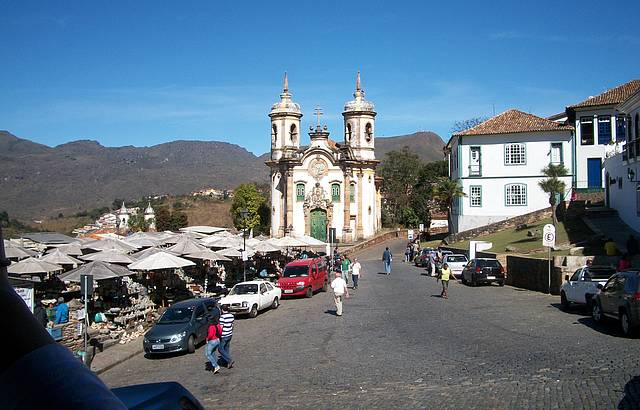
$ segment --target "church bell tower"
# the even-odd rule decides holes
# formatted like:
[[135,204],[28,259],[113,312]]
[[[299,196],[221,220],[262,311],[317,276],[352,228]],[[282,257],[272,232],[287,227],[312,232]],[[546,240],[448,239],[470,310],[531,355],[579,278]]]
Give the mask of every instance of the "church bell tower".
[[344,110],[342,114],[344,118],[344,144],[350,146],[355,155],[358,159],[369,160],[375,160],[375,118],[376,114],[374,104],[364,98],[365,93],[361,86],[360,73],[358,70],[356,81],[356,89],[353,95],[354,99],[345,103]]
[[298,150],[300,146],[300,122],[302,115],[299,104],[292,101],[289,91],[287,74],[285,71],[283,83],[283,91],[280,95],[281,100],[273,105],[269,114],[271,121],[271,160],[277,161],[283,158],[290,157],[292,153]]

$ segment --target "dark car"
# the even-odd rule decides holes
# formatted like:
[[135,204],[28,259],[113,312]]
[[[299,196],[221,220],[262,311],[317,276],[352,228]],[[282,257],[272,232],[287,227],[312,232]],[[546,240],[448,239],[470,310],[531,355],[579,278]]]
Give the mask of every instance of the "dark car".
[[498,283],[500,286],[504,286],[505,282],[505,271],[502,265],[497,259],[485,258],[476,258],[469,261],[462,271],[462,284],[470,284],[472,287],[482,283],[486,283],[490,284],[494,282]]
[[145,353],[150,354],[172,353],[186,351],[190,353],[195,352],[196,345],[205,341],[209,323],[213,320],[219,319],[220,313],[216,299],[210,298],[201,298],[182,301],[169,306],[154,326],[144,335],[143,346]]
[[637,333],[638,328],[640,325],[640,271],[634,270],[619,272],[614,275],[603,285],[598,285],[599,291],[593,299],[592,314],[594,321],[601,322],[607,317],[612,319],[619,320],[622,331],[625,336],[632,336]]
[[429,263],[429,254],[434,253],[435,255],[436,251],[437,250],[430,248],[426,248],[421,250],[421,251],[414,259],[415,266],[420,267],[427,267]]

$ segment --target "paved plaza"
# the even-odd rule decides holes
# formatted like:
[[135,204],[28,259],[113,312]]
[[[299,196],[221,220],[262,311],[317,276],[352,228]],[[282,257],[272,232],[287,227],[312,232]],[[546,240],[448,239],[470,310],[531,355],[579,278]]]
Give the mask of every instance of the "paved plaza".
[[380,275],[382,247],[368,250],[360,254],[364,272],[359,287],[346,302],[344,317],[335,317],[331,294],[322,292],[309,299],[284,300],[279,309],[262,313],[255,319],[237,319],[232,345],[236,366],[214,375],[205,370],[204,348],[199,348],[195,354],[152,359],[139,355],[101,374],[101,378],[111,387],[140,383],[175,380],[183,384],[208,408],[391,408],[617,408],[638,408],[640,404],[640,340],[623,338],[616,325],[598,326],[582,311],[563,312],[558,307],[559,298],[509,287],[485,286],[474,288],[455,283],[450,285],[448,301],[439,297],[440,287],[434,278],[421,275],[424,270],[402,262],[403,241],[390,242],[396,256],[392,276]]

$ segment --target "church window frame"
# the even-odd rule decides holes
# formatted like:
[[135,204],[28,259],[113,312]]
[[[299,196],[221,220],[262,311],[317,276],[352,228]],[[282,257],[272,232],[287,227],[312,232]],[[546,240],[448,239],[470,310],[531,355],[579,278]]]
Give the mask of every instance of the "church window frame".
[[356,185],[353,181],[351,184],[350,182],[349,193],[349,198],[350,202],[355,202],[356,198]]
[[352,128],[351,123],[347,122],[345,130],[345,140],[346,142],[350,142],[352,137]]
[[370,143],[373,138],[372,124],[369,121],[365,126],[365,140]]
[[298,133],[296,124],[291,124],[290,127],[289,131],[290,137],[291,142],[294,143],[296,142]]
[[277,142],[278,133],[277,126],[278,125],[274,124],[272,126],[272,139],[274,144],[278,143]]
[[341,193],[340,184],[338,183],[333,183],[331,186],[331,191],[332,201],[335,202],[339,202],[341,197]]
[[297,201],[304,201],[305,199],[305,184],[303,183],[297,183],[296,186],[296,197]]

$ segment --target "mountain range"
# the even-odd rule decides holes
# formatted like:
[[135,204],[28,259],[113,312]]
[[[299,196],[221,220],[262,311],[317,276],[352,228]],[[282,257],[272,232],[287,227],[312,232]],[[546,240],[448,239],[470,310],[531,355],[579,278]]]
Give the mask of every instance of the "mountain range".
[[[89,209],[110,205],[115,198],[137,199],[146,195],[161,194],[182,195],[204,187],[231,189],[244,182],[269,182],[268,169],[264,163],[269,154],[258,156],[237,145],[219,141],[193,141],[179,140],[148,147],[105,147],[94,140],[79,140],[52,147],[17,137],[6,131],[0,131],[0,211],[6,210],[11,217],[26,219],[38,219],[60,213],[70,214]],[[382,160],[387,152],[408,146],[426,162],[442,159],[443,140],[433,132],[418,132],[413,134],[393,137],[377,137],[376,142],[376,156]]]

